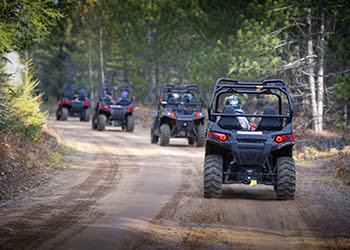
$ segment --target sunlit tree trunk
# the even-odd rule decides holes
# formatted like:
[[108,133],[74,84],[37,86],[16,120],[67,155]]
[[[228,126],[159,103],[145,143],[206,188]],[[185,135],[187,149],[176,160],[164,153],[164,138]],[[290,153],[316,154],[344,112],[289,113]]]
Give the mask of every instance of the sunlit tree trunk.
[[92,77],[92,58],[91,53],[92,55],[91,50],[91,38],[89,38],[88,41],[88,54],[89,70],[89,77],[90,93],[90,98],[92,102],[94,99],[94,91]]
[[[155,84],[156,88],[159,88],[159,65],[160,64],[156,63],[155,68]],[[159,99],[159,97],[157,93],[156,94],[156,99]]]
[[346,124],[349,124],[348,119],[349,118],[348,113],[348,105],[350,104],[348,104],[350,101],[350,99],[348,99],[347,103],[345,103],[343,112],[344,112],[343,118],[346,122]]
[[317,84],[317,107],[318,111],[317,118],[317,126],[316,131],[321,132],[323,129],[323,111],[324,89],[324,64],[325,42],[325,13],[324,8],[321,8],[321,15],[320,28],[318,36],[318,46],[317,50],[318,60]]
[[318,132],[316,124],[317,124],[317,112],[316,95],[316,91],[314,73],[314,60],[312,35],[311,20],[312,16],[311,15],[311,8],[308,8],[307,13],[307,47],[308,67],[308,80],[310,88],[311,94],[311,102],[312,122],[312,127],[314,131]]
[[101,80],[102,86],[106,84],[105,83],[104,66],[103,51],[102,31],[101,27],[99,30],[99,36],[100,52],[100,58],[101,74]]

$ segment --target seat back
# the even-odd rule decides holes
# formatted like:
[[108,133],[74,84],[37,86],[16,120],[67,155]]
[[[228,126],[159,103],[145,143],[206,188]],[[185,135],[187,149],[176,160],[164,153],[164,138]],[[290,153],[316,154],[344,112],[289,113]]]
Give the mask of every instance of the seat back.
[[[218,121],[218,127],[219,125],[222,129],[235,130],[242,130],[242,127],[237,118],[238,117],[230,116],[222,116]],[[225,106],[222,113],[227,114],[235,114],[234,108],[230,105],[225,105]]]
[[128,105],[132,102],[128,99],[122,99],[116,103],[119,105],[123,105],[122,106]]
[[[257,127],[256,130],[281,130],[282,128],[282,124],[278,117],[263,117],[262,118]],[[275,115],[277,114],[275,109],[273,106],[270,106],[266,107],[263,114],[270,115]]]

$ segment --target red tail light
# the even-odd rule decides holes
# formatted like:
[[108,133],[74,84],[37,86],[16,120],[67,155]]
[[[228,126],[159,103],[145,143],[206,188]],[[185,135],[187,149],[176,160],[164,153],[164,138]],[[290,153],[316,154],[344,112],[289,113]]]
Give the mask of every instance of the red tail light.
[[107,110],[111,107],[108,106],[105,106],[101,104],[100,103],[100,108],[102,108]]
[[126,110],[129,111],[133,110],[133,107],[127,107]]
[[211,133],[213,134],[213,136],[221,140],[222,141],[226,141],[227,139],[227,135],[225,134],[215,132]]
[[71,104],[71,101],[69,100],[64,101],[68,104]]
[[208,137],[206,138],[210,139],[211,133],[211,131],[208,132]]
[[195,117],[197,118],[202,114],[199,113],[195,113]]
[[84,104],[84,105],[88,105],[89,103],[89,101],[85,101]]
[[290,137],[290,135],[280,135],[282,136],[277,136],[275,139],[276,142],[279,143],[283,142],[284,141],[289,139]]
[[174,117],[175,115],[174,111],[173,113],[172,111],[170,114],[171,117]]

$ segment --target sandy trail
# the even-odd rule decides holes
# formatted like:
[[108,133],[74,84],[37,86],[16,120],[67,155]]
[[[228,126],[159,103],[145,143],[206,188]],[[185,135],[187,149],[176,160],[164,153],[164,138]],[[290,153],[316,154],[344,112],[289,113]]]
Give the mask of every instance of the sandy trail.
[[[350,247],[349,230],[344,228],[350,221],[349,217],[344,218],[344,214],[349,216],[349,201],[348,196],[340,194],[335,203],[341,202],[346,210],[339,213],[332,211],[332,218],[329,217],[329,208],[319,208],[319,200],[312,200],[307,196],[313,191],[310,186],[304,184],[312,170],[298,166],[298,189],[295,201],[277,201],[272,187],[257,185],[251,187],[244,185],[236,185],[224,186],[222,199],[203,199],[202,194],[202,176],[204,149],[188,145],[186,139],[171,139],[169,147],[163,147],[149,143],[149,129],[137,125],[133,133],[123,132],[117,128],[109,127],[104,132],[92,131],[90,123],[84,123],[72,118],[65,122],[49,119],[48,126],[74,143],[76,151],[66,159],[71,168],[54,177],[48,185],[40,187],[10,206],[0,207],[0,246],[6,249],[23,248],[89,249],[150,248],[212,248],[267,249],[295,249],[333,247]],[[343,233],[323,237],[318,227],[326,227],[328,223],[334,222],[334,217],[340,221],[334,229]]]

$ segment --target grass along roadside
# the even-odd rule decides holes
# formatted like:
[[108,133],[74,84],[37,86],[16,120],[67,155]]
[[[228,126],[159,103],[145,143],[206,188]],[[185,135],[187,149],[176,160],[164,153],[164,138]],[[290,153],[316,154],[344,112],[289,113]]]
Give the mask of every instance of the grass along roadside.
[[35,142],[26,139],[20,134],[5,130],[0,131],[0,202],[15,197],[24,192],[42,185],[53,176],[67,167],[64,163],[65,157],[71,153],[74,147],[72,143],[60,143],[61,139],[57,138],[60,137],[53,131],[44,126],[43,131]]

